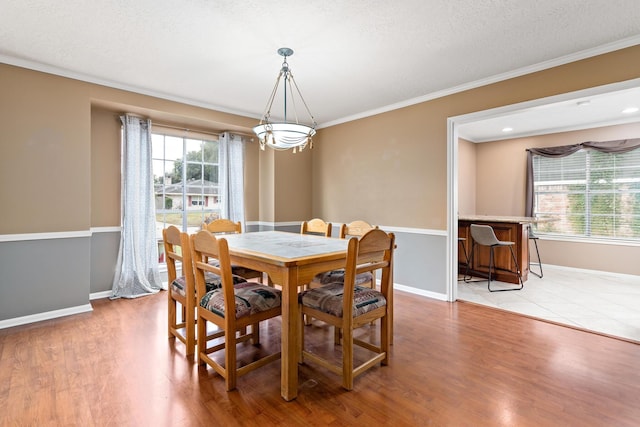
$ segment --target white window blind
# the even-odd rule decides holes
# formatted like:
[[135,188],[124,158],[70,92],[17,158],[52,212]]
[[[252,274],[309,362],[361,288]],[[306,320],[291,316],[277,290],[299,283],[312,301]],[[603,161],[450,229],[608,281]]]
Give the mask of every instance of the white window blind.
[[585,149],[565,157],[553,158],[533,155],[534,183],[534,214],[539,217],[553,217],[554,221],[538,223],[537,232],[601,239],[640,241],[640,148],[626,153],[607,153]]

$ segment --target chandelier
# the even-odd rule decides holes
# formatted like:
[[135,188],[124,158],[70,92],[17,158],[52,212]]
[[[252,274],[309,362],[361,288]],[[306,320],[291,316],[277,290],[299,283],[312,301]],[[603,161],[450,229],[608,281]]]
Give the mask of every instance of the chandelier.
[[[301,151],[308,145],[312,149],[312,136],[316,133],[315,129],[317,125],[295,81],[286,59],[294,53],[291,48],[281,48],[276,52],[285,58],[277,78],[260,123],[252,129],[258,137],[260,142],[260,147],[263,151],[267,145],[276,150],[285,150],[293,148],[294,154],[297,150]],[[283,86],[284,90],[284,122],[271,121],[271,111],[278,89],[281,80],[284,80]],[[304,106],[312,122],[311,126],[306,125],[299,122],[296,107],[296,94]],[[290,101],[293,112],[293,120],[289,120],[287,106]]]

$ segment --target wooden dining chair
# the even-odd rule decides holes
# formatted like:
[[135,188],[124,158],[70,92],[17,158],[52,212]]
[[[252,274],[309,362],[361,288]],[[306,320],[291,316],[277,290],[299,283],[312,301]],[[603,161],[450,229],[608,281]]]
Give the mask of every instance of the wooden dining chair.
[[[191,267],[191,255],[189,247],[189,239],[187,234],[182,232],[174,226],[163,229],[163,238],[168,277],[168,329],[169,337],[175,337],[186,345],[186,356],[193,355],[195,346],[195,291],[193,271]],[[178,306],[181,307],[181,315],[178,319]],[[181,275],[177,275],[179,262]]]
[[332,231],[332,224],[325,221],[319,218],[315,218],[310,220],[302,222],[301,227],[300,234],[310,234],[323,235],[326,237],[331,237]]
[[[312,361],[342,376],[342,386],[349,391],[353,388],[354,378],[379,363],[386,366],[389,361],[390,330],[392,291],[392,268],[395,237],[393,233],[387,233],[379,229],[373,229],[360,238],[350,238],[348,245],[345,279],[343,283],[335,283],[302,292],[299,296],[300,359],[302,363]],[[305,349],[303,320],[305,315],[318,319],[342,330],[343,335],[341,365]],[[354,330],[376,320],[380,320],[378,343],[354,338]],[[381,269],[381,291],[356,285],[355,280],[357,274],[376,271]],[[354,344],[375,354],[359,365],[354,367]]]
[[[369,231],[378,227],[361,220],[357,220],[347,224],[341,224],[339,237],[343,239],[354,237],[360,238]],[[309,288],[312,288],[325,285],[331,283],[340,282],[344,281],[345,271],[343,268],[321,273],[315,276],[309,284]],[[362,286],[366,286],[371,288],[375,288],[375,275],[370,272],[367,272],[356,275],[356,285]]]
[[[345,224],[341,224],[339,234],[339,238],[344,239],[354,237],[360,237],[370,230],[378,228],[378,226],[374,226],[362,220],[358,220]],[[329,284],[344,281],[345,269],[337,269],[331,271],[320,273],[315,276],[307,286],[307,288],[315,288]],[[376,285],[374,274],[370,272],[364,272],[356,276],[356,286],[366,286],[374,289]],[[336,328],[335,335],[336,344],[340,342],[340,331]],[[311,324],[311,317],[305,317],[305,324]]]
[[234,222],[228,219],[224,219],[220,218],[207,223],[207,222],[202,223],[202,229],[218,235],[223,234],[237,234],[242,233],[242,227],[241,222]]
[[[242,233],[242,226],[241,222],[234,222],[228,219],[217,219],[207,223],[203,223],[201,228],[210,232],[218,236],[226,234],[238,234]],[[231,266],[233,274],[241,276],[248,280],[253,279],[259,279],[262,284],[263,282],[263,272],[246,268],[241,266],[233,265]]]
[[[196,299],[195,281],[191,257],[189,234],[181,232],[175,225],[163,229],[163,237],[168,277],[168,334],[170,338],[174,337],[185,344],[187,357],[194,354],[196,340],[195,333],[196,311],[195,313]],[[217,289],[222,285],[220,276],[208,272],[205,277],[205,286],[207,290]],[[245,278],[235,275],[231,278],[235,284],[245,282]],[[210,339],[215,338],[211,335]]]
[[[209,232],[203,230],[191,236],[191,250],[194,268],[197,299],[198,303],[197,308],[198,365],[208,364],[225,379],[226,389],[230,391],[236,388],[237,377],[250,372],[268,363],[280,358],[280,352],[270,354],[254,359],[241,367],[237,367],[237,343],[252,340],[254,344],[259,344],[259,322],[281,315],[281,290],[254,282],[244,282],[234,286],[227,242],[222,236],[218,238]],[[221,344],[207,346],[206,330],[208,321],[223,332],[224,340]],[[208,272],[221,276],[222,288],[207,291],[205,284],[205,276]],[[209,354],[224,350],[224,364],[219,363]],[[210,258],[219,262],[215,264],[209,263]],[[251,333],[244,333],[249,326]]]

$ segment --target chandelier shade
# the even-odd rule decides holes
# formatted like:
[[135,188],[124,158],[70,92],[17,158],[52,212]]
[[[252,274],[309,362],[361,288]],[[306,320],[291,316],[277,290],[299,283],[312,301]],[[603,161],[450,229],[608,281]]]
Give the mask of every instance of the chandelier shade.
[[[293,152],[300,151],[306,147],[312,148],[312,138],[316,133],[315,129],[317,125],[295,81],[287,62],[287,57],[293,55],[293,50],[288,48],[280,48],[277,53],[285,58],[277,78],[260,123],[252,129],[259,139],[261,149],[264,150],[267,146],[276,150],[282,150],[293,149]],[[283,90],[284,120],[274,122],[271,118],[271,111],[281,80],[283,81]],[[311,126],[299,122],[296,108],[296,97],[304,106],[311,121]],[[286,110],[289,103],[293,105],[293,121],[286,120],[291,112]]]
[[286,150],[292,148],[299,147],[301,151],[308,143],[312,146],[311,137],[316,133],[315,129],[309,126],[295,123],[270,123],[268,124],[262,124],[254,127],[253,130],[263,144],[277,150]]

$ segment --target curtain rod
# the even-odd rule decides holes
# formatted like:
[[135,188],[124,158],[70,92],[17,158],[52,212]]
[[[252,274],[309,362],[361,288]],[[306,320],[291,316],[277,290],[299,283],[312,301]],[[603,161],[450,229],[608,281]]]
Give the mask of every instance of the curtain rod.
[[[152,126],[156,125],[155,126],[168,128],[188,132],[192,132],[206,134],[218,137],[223,133],[226,132],[250,138],[253,138],[257,135],[248,133],[228,130],[228,131],[215,132],[207,130],[198,129],[192,128],[188,128],[184,126],[173,125],[154,121],[155,120],[151,119]],[[128,115],[140,118],[141,119],[150,119],[147,117],[133,113],[125,113]],[[121,114],[118,114],[117,117],[120,118]]]
[[190,132],[194,132],[211,135],[216,136],[220,136],[221,132],[215,132],[211,131],[192,128],[188,128],[184,126],[180,126],[167,124],[151,120],[152,126],[162,127],[181,131]]
[[237,135],[246,137],[251,138],[255,137],[255,134],[253,134],[242,132],[228,130],[224,131],[216,132],[205,130],[193,128],[188,128],[183,126],[179,126],[161,123],[159,122],[154,122],[152,119],[152,126],[157,125],[155,126],[168,128],[187,132],[191,132],[189,131],[200,133],[207,134],[219,137],[222,133],[227,132]]

